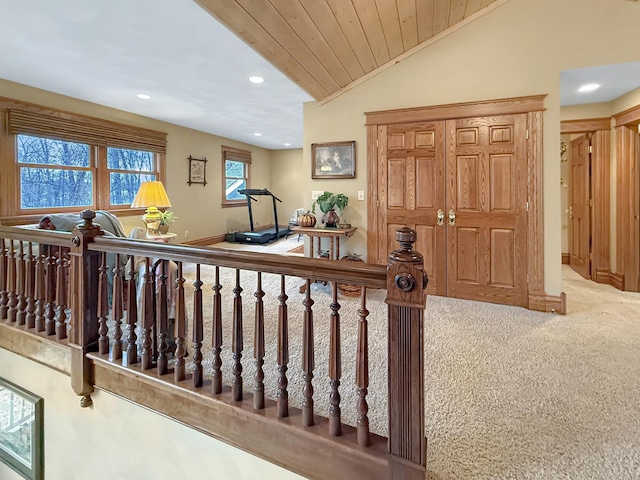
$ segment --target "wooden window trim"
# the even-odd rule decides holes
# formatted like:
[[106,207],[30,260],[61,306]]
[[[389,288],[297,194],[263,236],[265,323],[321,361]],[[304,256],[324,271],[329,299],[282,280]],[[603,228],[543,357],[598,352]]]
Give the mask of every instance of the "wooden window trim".
[[[0,223],[7,225],[15,225],[31,223],[40,219],[43,214],[52,213],[77,212],[81,209],[88,208],[107,210],[119,216],[139,215],[145,209],[132,209],[122,205],[110,205],[109,178],[110,171],[106,169],[106,148],[111,147],[153,151],[155,158],[155,170],[151,173],[156,175],[156,180],[165,181],[166,158],[166,133],[64,111],[2,97],[0,97],[0,186],[3,195],[0,204]],[[17,162],[16,134],[24,134],[69,141],[89,143],[92,151],[92,162],[91,167],[94,177],[93,205],[86,207],[69,207],[38,209],[21,209],[19,194],[19,167]],[[33,124],[29,125],[29,115],[33,115]]]
[[246,171],[246,188],[250,188],[251,178],[251,164],[252,162],[251,151],[244,150],[232,147],[221,145],[221,151],[222,159],[221,166],[222,172],[221,176],[222,186],[222,197],[221,206],[224,208],[246,206],[246,200],[227,200],[226,195],[226,161],[229,160],[245,163]]

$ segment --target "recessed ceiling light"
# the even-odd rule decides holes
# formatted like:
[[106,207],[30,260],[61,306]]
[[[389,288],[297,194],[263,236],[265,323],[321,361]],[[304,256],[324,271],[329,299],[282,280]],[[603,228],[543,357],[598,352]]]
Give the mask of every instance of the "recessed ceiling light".
[[146,94],[138,93],[140,94],[136,94],[136,96],[137,98],[147,100],[153,98],[150,95]]
[[284,146],[291,146],[291,144],[289,143],[284,143]]
[[256,84],[259,84],[264,82],[264,78],[259,76],[251,76],[250,78],[249,76],[249,81]]
[[253,133],[255,134],[253,135],[258,137],[262,135],[261,133]]
[[600,86],[600,85],[596,83],[589,83],[591,84],[586,84],[581,86],[578,90],[578,92],[582,93],[594,91],[601,87]]

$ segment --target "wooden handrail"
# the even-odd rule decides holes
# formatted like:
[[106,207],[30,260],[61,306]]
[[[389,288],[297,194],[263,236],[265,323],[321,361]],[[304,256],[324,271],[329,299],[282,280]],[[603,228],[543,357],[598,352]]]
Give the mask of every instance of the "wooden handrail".
[[37,243],[47,245],[65,247],[69,247],[70,245],[71,232],[64,232],[32,228],[12,227],[6,227],[0,226],[0,238],[12,239],[20,241]]
[[336,262],[313,258],[281,255],[266,255],[262,253],[220,249],[213,247],[200,247],[166,244],[155,242],[126,239],[105,236],[97,238],[87,247],[90,251],[122,254],[165,259],[177,262],[193,263],[267,273],[281,274],[305,278],[313,278],[320,281],[334,281],[372,288],[386,289],[387,268],[385,265],[369,264],[362,262]]

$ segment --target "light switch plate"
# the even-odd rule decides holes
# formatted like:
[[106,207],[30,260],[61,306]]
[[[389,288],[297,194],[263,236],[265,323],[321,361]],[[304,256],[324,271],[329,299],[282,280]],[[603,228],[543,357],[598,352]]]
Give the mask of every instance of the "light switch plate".
[[316,200],[321,194],[322,196],[323,191],[312,191],[312,200]]
[[365,197],[364,196],[364,191],[358,191],[357,195],[358,199],[358,200],[363,201]]

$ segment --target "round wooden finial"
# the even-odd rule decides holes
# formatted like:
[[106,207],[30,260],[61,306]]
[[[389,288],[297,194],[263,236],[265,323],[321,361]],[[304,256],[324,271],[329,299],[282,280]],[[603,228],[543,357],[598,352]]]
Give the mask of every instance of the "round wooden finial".
[[412,229],[405,226],[396,231],[396,239],[400,244],[402,251],[412,251],[412,246],[416,240],[416,232]]

